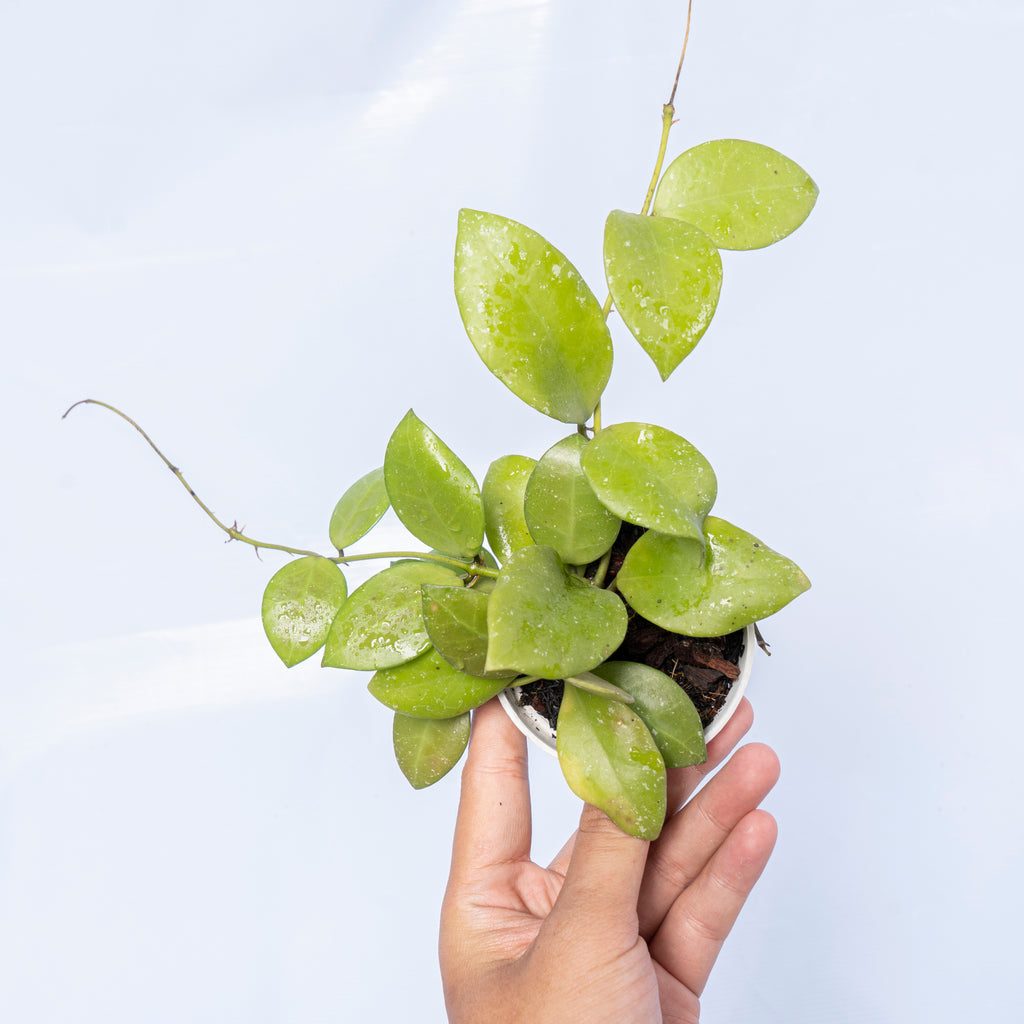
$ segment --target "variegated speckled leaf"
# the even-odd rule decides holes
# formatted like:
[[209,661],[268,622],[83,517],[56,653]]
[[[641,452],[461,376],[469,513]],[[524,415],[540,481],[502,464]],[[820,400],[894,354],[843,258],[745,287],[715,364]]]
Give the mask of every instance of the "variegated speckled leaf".
[[580,433],[573,433],[555,444],[540,458],[527,483],[524,499],[524,511],[530,534],[536,543],[553,547],[566,564],[585,565],[600,557],[612,547],[622,522],[597,499],[580,466],[581,454],[588,442]]
[[631,606],[642,616],[668,630],[692,636],[717,636],[727,634],[771,615],[810,587],[810,582],[797,565],[750,534],[717,517],[708,516],[704,524],[706,547],[702,557],[701,546],[694,540],[647,532],[632,546],[616,578],[616,584]]
[[410,784],[416,789],[422,789],[435,783],[447,774],[461,758],[467,746],[471,730],[471,717],[468,712],[452,718],[442,719],[423,719],[402,715],[396,712],[393,724],[393,745],[397,763]]
[[654,214],[680,219],[701,228],[719,248],[747,250],[765,247],[785,237],[802,224],[815,204],[818,193],[817,185],[800,166],[782,154],[764,145],[736,139],[724,139],[703,143],[683,153],[670,164],[660,182],[654,204]]
[[331,626],[322,663],[326,667],[369,670],[399,665],[416,657],[429,646],[429,638],[423,621],[421,588],[425,584],[462,587],[462,581],[455,572],[435,563],[415,560],[398,562],[376,574],[355,590],[335,617]]
[[485,476],[481,490],[484,507],[486,538],[500,562],[506,562],[514,551],[534,543],[525,520],[524,509],[524,496],[526,486],[537,460],[521,455],[506,455],[492,462]]
[[365,475],[349,487],[338,502],[332,514],[329,526],[329,536],[332,543],[340,552],[361,538],[376,524],[388,509],[389,502],[382,468],[378,468]]
[[288,563],[276,572],[265,589],[261,612],[263,626],[272,647],[287,667],[294,666],[312,655],[324,645],[333,620],[347,598],[347,585],[344,575],[335,563],[318,556],[306,556]]
[[605,223],[604,250],[606,277],[615,308],[628,328],[653,361],[665,381],[706,332],[717,306],[722,282],[722,262],[716,246],[702,230],[683,221],[670,218],[643,216],[618,210],[611,213]]
[[505,688],[505,680],[484,679],[468,675],[449,664],[432,646],[427,651],[410,662],[376,672],[368,684],[369,693],[389,708],[412,717],[436,719],[453,717],[476,708]]
[[481,549],[484,533],[483,505],[478,485],[469,469],[433,431],[410,410],[389,438],[383,468],[386,487],[392,506],[404,526],[424,544],[446,553],[472,559]]
[[429,637],[436,650],[454,667],[471,675],[498,678],[508,678],[516,674],[512,669],[488,674],[486,670],[488,639],[487,612],[489,595],[475,587],[471,589],[426,585],[423,589],[423,616]]
[[668,675],[646,664],[624,661],[610,661],[594,670],[594,674],[617,686],[633,698],[631,709],[643,719],[663,756],[667,768],[678,768],[703,763],[707,758],[703,729],[699,713],[686,692]]
[[609,510],[622,519],[663,533],[702,540],[701,526],[717,495],[717,483],[713,469],[701,453],[685,439],[663,427],[641,423],[622,423],[609,426],[598,433],[582,452],[581,462],[584,473],[598,498]]
[[551,547],[536,545],[517,551],[504,567],[489,598],[488,615],[489,642],[487,664],[488,670],[513,669],[524,674],[556,679],[590,670],[610,656],[623,640],[627,625],[625,605],[619,596],[568,573],[555,551]]
[[535,231],[509,219],[489,213],[465,209],[460,211],[455,258],[455,294],[468,336],[487,368],[526,404],[558,420],[569,423],[583,423],[591,416],[608,380],[612,363],[612,343],[600,304],[570,261]]
[[650,732],[642,720],[629,705],[592,694],[572,686],[566,686],[557,722],[557,752],[562,771],[570,787],[577,796],[602,810],[626,833],[653,841],[660,832],[666,815],[667,779],[664,761]]

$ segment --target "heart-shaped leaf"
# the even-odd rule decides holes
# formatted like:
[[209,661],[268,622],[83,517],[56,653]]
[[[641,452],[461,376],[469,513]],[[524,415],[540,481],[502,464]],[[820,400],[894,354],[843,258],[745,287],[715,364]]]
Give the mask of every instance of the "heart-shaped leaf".
[[404,775],[416,790],[428,787],[445,776],[460,759],[467,746],[471,729],[471,716],[467,713],[448,719],[426,719],[414,718],[396,713],[393,724],[393,745],[397,762]]
[[643,216],[618,210],[611,213],[605,223],[604,256],[607,281],[616,309],[631,332],[656,365],[662,380],[666,380],[681,361],[690,353],[707,329],[717,306],[722,280],[721,258],[713,242],[702,230],[681,220]]
[[706,547],[703,558],[699,544],[692,540],[670,537],[651,532],[642,536],[629,551],[615,582],[631,606],[642,616],[670,631],[693,636],[717,636],[727,634],[773,614],[811,586],[797,565],[750,534],[717,517],[708,516],[704,524]]
[[489,599],[488,614],[489,647],[486,666],[488,670],[514,669],[523,674],[556,679],[590,670],[608,658],[620,645],[625,635],[627,620],[625,605],[615,593],[597,587],[567,572],[556,552],[551,547],[536,545],[516,552],[502,570]]
[[660,182],[654,204],[654,213],[682,220],[701,228],[719,248],[747,250],[765,247],[788,235],[803,223],[815,204],[818,193],[817,186],[801,167],[780,153],[766,146],[742,140],[726,139],[706,142],[683,153],[671,163]]
[[667,779],[664,761],[650,732],[642,720],[628,705],[567,686],[564,693],[557,724],[557,752],[563,773],[570,787],[577,796],[602,810],[625,832],[643,839],[654,840],[660,832],[666,815]]
[[621,519],[674,536],[702,539],[702,524],[716,497],[717,483],[713,469],[701,453],[685,439],[663,427],[640,423],[619,423],[602,429],[583,451],[581,461],[584,473],[599,500]]
[[273,649],[287,666],[294,666],[312,655],[324,645],[333,620],[347,598],[347,586],[345,578],[338,566],[329,560],[318,556],[307,556],[288,563],[275,573],[265,590],[262,603],[262,620],[265,632]]
[[426,652],[409,662],[392,668],[382,669],[375,673],[368,685],[369,692],[382,703],[393,710],[412,717],[435,719],[454,717],[479,706],[504,689],[505,681],[471,676],[454,668],[431,646]]
[[430,639],[436,650],[454,667],[475,676],[492,676],[496,678],[508,678],[516,674],[511,669],[491,674],[485,671],[488,642],[487,613],[488,595],[474,587],[473,589],[426,585],[423,589],[423,618]]
[[552,547],[567,564],[584,565],[600,557],[611,547],[619,532],[621,520],[607,509],[596,497],[581,468],[579,456],[588,442],[580,433],[574,433],[555,444],[542,456],[529,479],[524,496],[524,511],[530,534],[536,543]]
[[423,621],[421,588],[425,584],[461,587],[462,581],[455,572],[434,563],[411,560],[396,563],[372,577],[355,590],[335,617],[331,626],[322,663],[326,667],[365,670],[378,669],[398,665],[413,659],[429,646],[429,638]]
[[526,523],[523,506],[527,482],[536,464],[536,460],[522,455],[506,455],[492,462],[483,481],[482,496],[484,506],[486,537],[500,562],[506,562],[514,551],[534,543]]
[[667,768],[678,768],[703,763],[707,758],[703,729],[699,713],[683,688],[669,676],[646,664],[623,661],[610,661],[594,670],[594,674],[617,686],[633,698],[631,709],[642,718],[654,739],[664,759]]
[[380,519],[389,508],[389,500],[384,481],[383,468],[377,468],[359,479],[346,491],[338,502],[332,514],[329,527],[329,536],[332,543],[340,552],[364,536]]
[[481,550],[484,532],[483,505],[477,483],[464,463],[410,410],[392,434],[387,446],[383,470],[388,495],[398,517],[406,528],[423,543],[444,552],[470,558]]
[[608,380],[612,363],[612,343],[600,304],[568,259],[536,232],[516,222],[493,214],[465,209],[460,211],[455,260],[455,295],[468,336],[487,368],[527,405],[566,423],[583,423],[591,416]]

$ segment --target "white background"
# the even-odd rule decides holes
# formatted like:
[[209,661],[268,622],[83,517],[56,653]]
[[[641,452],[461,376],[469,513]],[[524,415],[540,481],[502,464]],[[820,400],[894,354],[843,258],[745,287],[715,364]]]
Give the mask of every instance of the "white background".
[[[0,293],[3,563],[0,705],[0,1016],[14,1024],[444,1020],[434,948],[458,779],[415,794],[392,763],[389,714],[365,693],[365,678],[306,664],[286,672],[265,643],[256,617],[263,585],[282,560],[224,540],[128,425],[93,406],[59,417],[76,398],[105,398],[139,419],[220,517],[263,539],[328,550],[325,523],[343,489],[381,461],[385,439],[410,405],[479,473],[508,450],[537,456],[567,431],[516,401],[479,363],[462,331],[450,284],[456,212],[461,205],[502,213],[538,229],[571,258],[602,299],[600,241],[607,210],[640,208],[685,24],[680,0],[435,0],[421,3],[8,1],[0,5]],[[707,337],[666,386],[621,330],[605,420],[650,419],[683,433],[713,461],[720,482],[717,510],[800,562],[815,588],[765,626],[775,656],[759,659],[750,688],[758,718],[754,736],[779,750],[784,775],[768,806],[780,821],[780,844],[705,993],[708,1022],[1016,1021],[1021,868],[1019,640],[1022,514],[1020,109],[1024,14],[1017,0],[898,0],[846,6],[801,0],[698,0],[670,155],[711,137],[744,137],[776,147],[805,166],[822,188],[818,206],[800,232],[767,251],[726,254],[722,304]],[[578,808],[551,761],[534,757],[538,857],[547,859],[573,827]]]

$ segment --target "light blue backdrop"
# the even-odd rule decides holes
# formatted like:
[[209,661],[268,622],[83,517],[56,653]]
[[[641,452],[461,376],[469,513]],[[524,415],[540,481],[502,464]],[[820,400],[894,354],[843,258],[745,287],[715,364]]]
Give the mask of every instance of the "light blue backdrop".
[[[3,666],[0,684],[0,1017],[19,1024],[444,1020],[434,949],[458,780],[413,794],[390,758],[390,716],[366,694],[361,676],[276,664],[255,620],[263,584],[281,560],[228,545],[133,431],[95,407],[59,414],[80,397],[108,399],[140,419],[216,512],[262,538],[327,549],[326,518],[344,487],[380,462],[385,438],[410,405],[480,474],[499,453],[542,453],[565,429],[522,407],[471,355],[450,290],[455,218],[460,205],[492,210],[532,225],[564,250],[600,292],[600,237],[609,208],[640,208],[685,21],[679,0],[442,0],[414,3],[41,2],[0,8],[0,334],[3,340]],[[1022,845],[1017,776],[1022,701],[1017,676],[1022,509],[1020,104],[1024,14],[1017,0],[894,0],[862,5],[698,0],[670,152],[716,136],[748,138],[775,146],[807,167],[822,188],[818,207],[798,234],[766,252],[726,254],[722,304],[709,334],[667,386],[623,336],[605,419],[647,418],[683,432],[717,467],[721,511],[801,562],[815,589],[764,627],[775,653],[754,670],[755,736],[779,750],[784,775],[768,806],[780,821],[781,842],[705,994],[706,1019],[716,1022],[1016,1021]],[[535,757],[538,856],[550,857],[573,826],[578,808],[551,761]]]

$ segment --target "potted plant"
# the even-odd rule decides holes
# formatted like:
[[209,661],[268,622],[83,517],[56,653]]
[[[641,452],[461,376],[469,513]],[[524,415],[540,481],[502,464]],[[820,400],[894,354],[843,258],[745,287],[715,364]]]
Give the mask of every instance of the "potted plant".
[[[640,212],[611,211],[606,221],[603,252],[608,298],[602,303],[563,253],[534,230],[494,213],[463,209],[459,215],[454,265],[455,296],[469,340],[492,374],[535,411],[566,424],[567,434],[544,453],[503,455],[490,464],[480,484],[451,448],[410,409],[384,444],[382,463],[345,490],[329,520],[330,555],[259,541],[217,519],[134,420],[102,402],[138,429],[215,523],[233,539],[298,555],[274,574],[263,595],[262,618],[269,642],[287,667],[321,653],[324,667],[370,672],[369,691],[394,714],[394,749],[400,768],[415,788],[431,785],[457,764],[468,742],[471,710],[499,694],[510,711],[548,725],[569,787],[633,835],[654,839],[666,815],[666,770],[705,760],[705,733],[720,726],[744,685],[758,620],[774,613],[810,586],[799,567],[748,532],[712,514],[717,487],[714,469],[697,449],[673,429],[646,422],[605,423],[600,400],[612,370],[612,310],[667,380],[710,327],[722,283],[721,249],[756,249],[774,243],[799,227],[815,203],[817,186],[797,164],[766,146],[728,138],[685,150],[662,171],[674,110],[671,99],[664,107],[660,148],[650,186]],[[351,553],[390,508],[424,549]],[[350,594],[341,566],[373,557],[389,563]]]

